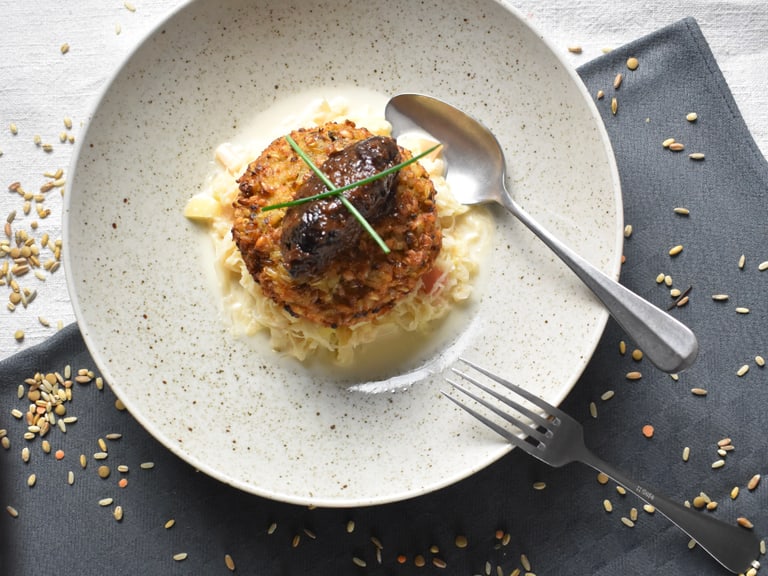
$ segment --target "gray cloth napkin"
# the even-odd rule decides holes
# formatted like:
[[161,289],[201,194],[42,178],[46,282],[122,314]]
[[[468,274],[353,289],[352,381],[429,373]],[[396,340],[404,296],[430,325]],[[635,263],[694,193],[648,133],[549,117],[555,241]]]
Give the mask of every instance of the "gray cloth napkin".
[[[93,383],[75,385],[70,411],[79,421],[48,435],[52,453],[44,453],[39,440],[24,441],[25,424],[12,416],[11,409],[27,410],[27,401],[17,399],[17,386],[36,373],[95,367],[75,326],[70,326],[46,343],[0,363],[0,428],[6,429],[10,447],[0,450],[0,502],[17,510],[17,518],[0,510],[0,575],[45,575],[226,574],[225,554],[230,554],[240,574],[497,574],[525,568],[524,554],[536,575],[720,574],[724,571],[701,550],[688,548],[688,538],[659,515],[644,512],[640,500],[597,482],[595,472],[576,464],[552,470],[517,451],[465,481],[432,494],[391,505],[343,510],[311,510],[247,495],[200,474],[160,446],[127,412],[118,410],[108,386],[99,391]],[[768,473],[765,432],[768,427],[768,369],[755,364],[755,355],[768,356],[768,271],[758,271],[758,263],[768,259],[768,169],[746,128],[707,44],[694,20],[686,19],[592,61],[578,71],[592,94],[606,93],[597,103],[614,146],[623,185],[626,222],[634,228],[626,243],[622,282],[662,308],[673,302],[668,286],[656,282],[657,274],[669,275],[677,289],[691,288],[689,304],[672,311],[698,334],[702,351],[695,366],[675,380],[640,361],[618,352],[623,333],[611,321],[586,372],[563,406],[584,423],[587,440],[599,455],[681,501],[706,493],[719,507],[710,513],[733,523],[739,515],[751,519],[759,536],[768,528],[768,478],[751,491],[746,488],[751,477]],[[713,469],[719,440],[730,437],[733,447],[722,468]],[[675,153],[661,145],[669,137],[685,144],[685,151]],[[633,529],[620,522],[634,507],[640,511]],[[108,445],[108,460],[96,461],[100,438]],[[625,65],[628,57],[637,57],[640,66],[632,72]],[[103,462],[112,468],[105,480],[96,471]],[[656,428],[652,439],[640,433],[646,423]],[[684,251],[673,259],[667,250],[680,243]],[[120,523],[112,516],[117,504],[125,511]],[[643,373],[639,381],[624,377],[631,370]],[[612,87],[618,72],[625,76],[619,89]],[[466,536],[467,547],[456,546],[456,535]],[[729,294],[726,302],[713,301],[712,294]],[[707,396],[692,395],[691,388],[707,389]],[[690,160],[692,152],[703,152],[705,160]],[[613,502],[612,514],[602,508],[605,499]],[[691,210],[687,216],[674,213],[676,206]],[[28,463],[20,456],[25,446],[31,451]],[[685,120],[688,112],[698,113],[695,123]],[[690,447],[690,460],[682,461],[684,447]],[[741,491],[734,501],[729,494],[736,485]],[[38,479],[32,488],[26,484],[31,473]],[[88,458],[86,470],[79,463],[80,453]],[[736,373],[743,364],[750,368],[742,377]],[[102,498],[113,498],[111,505],[99,506]],[[749,314],[737,314],[736,307],[750,308]],[[414,565],[421,554],[427,567]],[[610,112],[614,96],[619,110]],[[597,419],[589,411],[594,401]]]

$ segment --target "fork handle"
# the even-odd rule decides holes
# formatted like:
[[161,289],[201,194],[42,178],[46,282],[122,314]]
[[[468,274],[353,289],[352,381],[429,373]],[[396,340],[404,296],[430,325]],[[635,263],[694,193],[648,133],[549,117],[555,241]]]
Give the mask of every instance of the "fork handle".
[[724,522],[706,513],[696,511],[667,498],[646,485],[637,482],[590,452],[586,450],[580,459],[583,463],[608,476],[644,501],[651,505],[693,539],[708,553],[728,570],[736,574],[746,573],[750,568],[759,568],[758,558],[760,549],[759,541],[753,533],[742,527]]
[[679,372],[689,367],[698,355],[698,342],[693,332],[686,326],[661,309],[644,299],[604,273],[575,252],[553,235],[513,200],[509,194],[501,194],[500,199],[505,207],[512,213],[545,243],[584,283],[598,298],[617,322],[644,352],[644,356],[660,369],[669,373]]

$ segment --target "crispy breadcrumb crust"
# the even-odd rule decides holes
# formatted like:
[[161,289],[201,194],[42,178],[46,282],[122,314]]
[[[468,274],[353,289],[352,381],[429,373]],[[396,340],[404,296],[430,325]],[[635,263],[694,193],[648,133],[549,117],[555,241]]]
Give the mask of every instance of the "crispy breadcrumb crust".
[[[311,174],[311,170],[282,136],[270,144],[238,180],[240,192],[234,204],[233,238],[250,273],[265,295],[281,305],[293,315],[333,328],[352,325],[380,316],[392,308],[402,297],[421,286],[422,277],[430,271],[441,248],[442,237],[435,201],[435,189],[428,174],[420,164],[414,163],[400,170],[395,183],[396,193],[392,212],[371,223],[392,251],[387,255],[368,234],[362,234],[358,244],[340,253],[321,277],[298,281],[292,277],[283,263],[280,244],[283,216],[291,208],[260,212],[260,207],[292,200],[302,184]],[[316,128],[295,130],[290,135],[317,166],[322,165],[330,154],[374,135],[366,129],[347,121],[343,123],[327,123]],[[402,159],[411,158],[410,151],[400,148]]]

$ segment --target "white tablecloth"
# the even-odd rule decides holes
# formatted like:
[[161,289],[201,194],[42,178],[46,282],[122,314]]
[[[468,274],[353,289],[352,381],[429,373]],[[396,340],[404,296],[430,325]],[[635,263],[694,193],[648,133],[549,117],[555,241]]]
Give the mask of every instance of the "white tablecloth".
[[[182,3],[177,0],[71,0],[62,3],[49,0],[0,0],[0,217],[0,226],[15,209],[14,230],[26,230],[39,246],[43,234],[49,235],[51,247],[61,236],[62,193],[66,194],[66,184],[43,193],[42,209],[51,209],[45,218],[38,214],[36,198],[30,199],[29,214],[24,214],[24,197],[6,188],[18,181],[22,189],[34,195],[41,194],[40,189],[61,168],[64,181],[79,137],[104,83],[145,34]],[[682,0],[673,4],[667,0],[619,0],[607,3],[603,0],[517,0],[510,3],[575,67],[603,54],[603,50],[620,45],[684,17],[695,16],[707,38],[754,137],[764,154],[768,151],[768,41],[768,4],[763,0]],[[0,359],[44,340],[58,328],[75,320],[62,268],[51,273],[42,268],[38,277],[32,271],[18,279],[19,286],[37,294],[26,307],[20,303],[13,312],[7,308],[11,288],[0,285]],[[43,248],[42,262],[51,257],[51,249]],[[69,129],[64,119],[73,121]]]

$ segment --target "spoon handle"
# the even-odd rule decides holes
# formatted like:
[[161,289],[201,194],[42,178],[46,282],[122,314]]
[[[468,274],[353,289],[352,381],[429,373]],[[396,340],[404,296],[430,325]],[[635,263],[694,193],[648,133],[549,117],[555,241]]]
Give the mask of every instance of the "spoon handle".
[[645,357],[660,369],[668,373],[676,373],[689,367],[694,361],[698,353],[698,343],[695,335],[690,329],[666,312],[636,294],[605,274],[569,248],[544,228],[506,194],[502,194],[503,205],[511,212],[559,256],[593,292],[601,301],[616,321],[643,352]]

